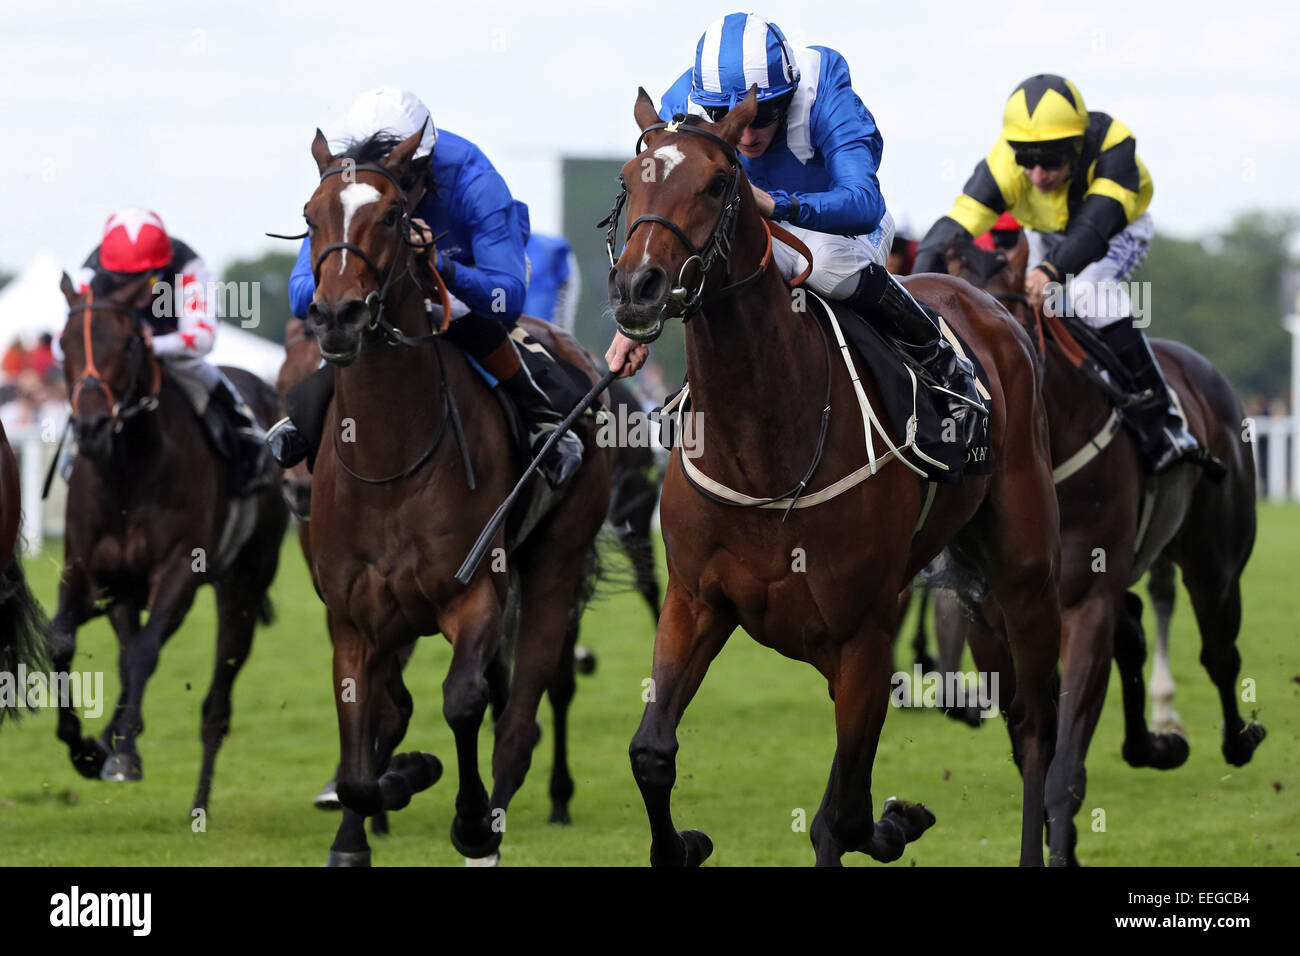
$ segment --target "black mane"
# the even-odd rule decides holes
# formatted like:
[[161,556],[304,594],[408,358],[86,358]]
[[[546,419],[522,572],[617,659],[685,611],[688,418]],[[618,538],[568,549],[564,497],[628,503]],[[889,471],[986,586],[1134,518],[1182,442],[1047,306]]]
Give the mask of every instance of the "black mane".
[[948,245],[948,250],[957,256],[963,266],[985,283],[1004,268],[1007,262],[1005,255],[1000,252],[985,250],[976,245],[973,240],[963,238],[955,240]]
[[348,141],[343,153],[339,154],[342,158],[352,159],[359,164],[378,162],[386,157],[405,139],[389,130],[380,130],[363,139]]

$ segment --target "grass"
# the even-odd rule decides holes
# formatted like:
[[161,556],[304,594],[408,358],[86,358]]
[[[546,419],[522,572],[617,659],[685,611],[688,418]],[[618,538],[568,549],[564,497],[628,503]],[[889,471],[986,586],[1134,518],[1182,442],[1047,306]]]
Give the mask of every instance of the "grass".
[[[337,741],[324,617],[293,535],[288,537],[273,594],[279,619],[260,631],[236,688],[232,732],[221,753],[205,832],[193,832],[189,811],[199,762],[199,707],[210,677],[215,629],[211,589],[205,589],[185,623],[165,648],[145,699],[146,731],[140,742],[146,778],[137,784],[104,783],[77,776],[56,736],[54,712],[38,712],[0,731],[0,865],[321,865],[338,819],[309,802],[335,766]],[[1078,819],[1080,860],[1091,865],[1295,865],[1300,862],[1300,662],[1295,651],[1300,602],[1294,569],[1300,561],[1300,507],[1260,506],[1260,539],[1244,580],[1243,676],[1256,680],[1258,716],[1270,733],[1250,765],[1228,767],[1219,750],[1220,713],[1214,689],[1198,662],[1199,639],[1186,595],[1180,591],[1171,649],[1179,712],[1191,736],[1191,758],[1175,771],[1132,770],[1120,758],[1122,723],[1115,672],[1088,760],[1088,795]],[[808,836],[793,829],[801,809],[811,822],[824,787],[833,747],[833,714],[824,683],[811,667],[777,656],[738,631],[721,654],[682,724],[674,809],[678,826],[705,828],[717,846],[710,865],[808,865],[813,861]],[[600,656],[596,675],[581,678],[571,718],[571,767],[577,786],[571,827],[548,826],[549,721],[527,782],[510,809],[502,862],[511,865],[642,865],[648,860],[648,829],[626,750],[640,717],[642,680],[648,675],[654,630],[644,606],[629,593],[599,600],[585,617],[582,641]],[[932,711],[902,709],[888,714],[875,767],[875,805],[890,794],[927,803],[939,820],[897,865],[1011,865],[1017,861],[1020,785],[1000,721],[973,731]],[[371,840],[376,865],[463,865],[447,839],[455,792],[454,746],[441,714],[440,688],[451,654],[439,637],[421,642],[406,674],[417,708],[403,749],[431,749],[448,767],[444,779],[392,818],[392,835]],[[116,641],[102,618],[81,631],[76,668],[105,671],[105,695],[116,699]],[[56,542],[27,568],[35,593],[52,611],[62,551]],[[1105,811],[1105,832],[1091,829],[1096,808]],[[860,855],[850,855],[847,865],[876,865]],[[490,766],[485,733],[480,765]],[[912,667],[900,648],[899,666]],[[97,734],[106,716],[87,728]]]

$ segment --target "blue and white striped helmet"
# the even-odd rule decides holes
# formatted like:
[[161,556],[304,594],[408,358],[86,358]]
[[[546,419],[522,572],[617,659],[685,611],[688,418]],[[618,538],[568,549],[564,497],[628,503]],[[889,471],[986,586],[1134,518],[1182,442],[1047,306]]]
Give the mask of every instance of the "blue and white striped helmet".
[[759,103],[791,92],[797,87],[800,75],[791,47],[778,27],[754,14],[732,13],[709,25],[698,44],[692,78],[691,100],[700,105],[733,107],[742,100],[751,86],[757,82]]

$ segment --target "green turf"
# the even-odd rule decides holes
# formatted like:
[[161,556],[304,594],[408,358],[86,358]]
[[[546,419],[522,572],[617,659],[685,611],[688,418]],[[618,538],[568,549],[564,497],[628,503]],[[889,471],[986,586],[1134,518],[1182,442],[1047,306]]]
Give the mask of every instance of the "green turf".
[[[145,697],[144,782],[128,784],[88,781],[76,774],[54,732],[54,713],[42,712],[0,729],[0,865],[321,865],[338,819],[309,802],[332,771],[338,748],[323,614],[293,536],[289,536],[273,593],[279,617],[260,632],[236,689],[232,732],[221,753],[206,832],[193,833],[188,811],[197,775],[199,706],[208,684],[214,645],[213,606],[207,589],[165,651]],[[1300,603],[1295,568],[1300,561],[1300,507],[1260,507],[1260,539],[1246,574],[1242,673],[1257,682],[1257,713],[1270,732],[1251,765],[1232,769],[1220,756],[1218,698],[1198,662],[1199,642],[1186,594],[1180,591],[1171,649],[1179,712],[1190,732],[1191,758],[1171,772],[1129,769],[1119,757],[1122,725],[1115,674],[1089,760],[1089,790],[1080,817],[1079,859],[1093,865],[1294,865],[1300,862],[1300,707],[1300,666],[1295,649]],[[833,747],[833,715],[824,684],[811,667],[782,658],[737,632],[719,658],[682,724],[674,811],[679,826],[705,828],[717,845],[711,865],[806,865],[814,859],[807,834],[792,828],[800,809],[811,819],[822,793]],[[509,811],[503,864],[640,865],[648,860],[648,831],[625,751],[642,712],[642,679],[648,676],[653,636],[649,614],[633,595],[617,594],[600,601],[586,615],[581,641],[599,654],[598,672],[581,680],[571,719],[572,767],[577,786],[571,827],[548,826],[549,722],[527,783]],[[929,710],[892,710],[886,722],[875,767],[876,802],[892,794],[927,803],[939,820],[897,865],[1011,865],[1017,860],[1020,786],[1000,721],[972,731]],[[439,637],[421,643],[406,674],[417,708],[403,749],[431,749],[448,765],[446,777],[392,819],[393,835],[372,841],[375,865],[463,864],[447,839],[455,791],[454,747],[441,713],[440,687],[451,655]],[[116,699],[116,643],[102,619],[82,631],[76,668],[104,670],[108,699]],[[52,609],[62,548],[54,544],[27,567],[35,593]],[[1105,810],[1105,832],[1092,830],[1093,810]],[[845,863],[875,865],[858,854]]]

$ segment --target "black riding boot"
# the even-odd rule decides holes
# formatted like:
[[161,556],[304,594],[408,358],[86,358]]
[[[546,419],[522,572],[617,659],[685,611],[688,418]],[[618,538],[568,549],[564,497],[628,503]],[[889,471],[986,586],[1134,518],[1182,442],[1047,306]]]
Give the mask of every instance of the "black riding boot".
[[1143,457],[1154,474],[1161,474],[1184,460],[1202,458],[1202,449],[1198,440],[1188,431],[1149,343],[1140,329],[1134,327],[1129,318],[1099,329],[1098,334],[1130,374],[1138,391],[1134,403],[1122,409],[1123,414],[1137,434]]
[[268,451],[265,434],[257,423],[255,417],[230,381],[222,374],[210,397],[210,402],[220,408],[229,425],[230,441],[228,451],[231,459],[232,485],[237,496],[246,496],[263,490],[271,484],[266,462]]
[[[521,359],[519,371],[507,379],[499,380],[519,408],[529,428],[529,446],[535,457],[564,417],[552,405],[544,391],[538,386]],[[564,434],[539,465],[541,471],[553,488],[559,488],[569,481],[581,465],[583,450],[582,442],[571,431]]]
[[949,403],[950,416],[959,424],[959,434],[968,439],[973,438],[980,414],[986,414],[986,406],[977,393],[974,368],[969,359],[959,355],[940,331],[936,315],[923,306],[882,266],[872,263],[862,271],[857,288],[845,302],[859,314],[870,319],[878,317],[887,321],[899,343],[932,383],[953,394]]

